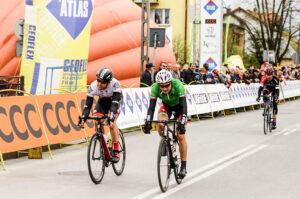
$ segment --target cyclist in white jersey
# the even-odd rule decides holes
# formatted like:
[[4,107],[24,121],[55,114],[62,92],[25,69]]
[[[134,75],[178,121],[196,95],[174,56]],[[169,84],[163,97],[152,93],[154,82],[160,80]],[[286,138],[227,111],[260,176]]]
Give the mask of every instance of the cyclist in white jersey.
[[94,96],[99,96],[96,106],[93,112],[93,116],[94,115],[104,116],[104,114],[109,114],[110,126],[110,130],[112,138],[114,150],[113,156],[111,160],[113,163],[117,163],[120,159],[119,150],[119,131],[118,127],[116,123],[118,116],[119,112],[119,108],[122,103],[122,95],[119,81],[113,77],[113,73],[110,69],[106,68],[102,68],[96,74],[97,78],[89,87],[88,89],[86,103],[83,110],[82,119],[79,123],[79,127],[83,129],[87,116],[88,118],[93,102]]

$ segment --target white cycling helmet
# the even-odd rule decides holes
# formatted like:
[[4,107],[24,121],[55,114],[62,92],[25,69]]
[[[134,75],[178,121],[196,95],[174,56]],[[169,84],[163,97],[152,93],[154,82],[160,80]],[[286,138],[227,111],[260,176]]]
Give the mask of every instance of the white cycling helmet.
[[170,82],[172,81],[172,75],[169,71],[165,70],[162,70],[158,72],[156,76],[156,81],[158,84]]

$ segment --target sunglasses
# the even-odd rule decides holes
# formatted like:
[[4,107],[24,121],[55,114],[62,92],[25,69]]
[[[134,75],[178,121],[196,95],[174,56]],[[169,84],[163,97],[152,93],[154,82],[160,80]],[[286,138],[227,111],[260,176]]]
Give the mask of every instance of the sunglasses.
[[161,88],[166,88],[170,86],[170,82],[169,84],[161,85],[158,86]]
[[97,82],[99,82],[103,84],[106,84],[107,82],[107,81],[99,79],[97,79]]

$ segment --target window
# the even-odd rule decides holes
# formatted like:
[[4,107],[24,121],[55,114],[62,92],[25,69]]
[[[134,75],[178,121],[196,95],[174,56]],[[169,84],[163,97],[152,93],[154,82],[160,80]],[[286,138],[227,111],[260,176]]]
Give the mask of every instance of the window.
[[170,10],[168,9],[151,9],[150,12],[150,16],[151,18],[156,24],[161,25],[169,25],[170,23]]

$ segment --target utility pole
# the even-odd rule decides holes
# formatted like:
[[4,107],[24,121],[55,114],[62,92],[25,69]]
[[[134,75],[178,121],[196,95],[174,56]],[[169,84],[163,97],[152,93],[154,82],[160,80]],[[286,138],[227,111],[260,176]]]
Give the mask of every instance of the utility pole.
[[[150,4],[149,0],[142,0],[142,8],[141,27],[141,69],[140,74],[144,73],[143,72],[144,64],[145,61],[147,63],[149,60],[149,43],[150,25],[149,21],[150,15]],[[145,52],[145,48],[146,46],[146,50]]]

